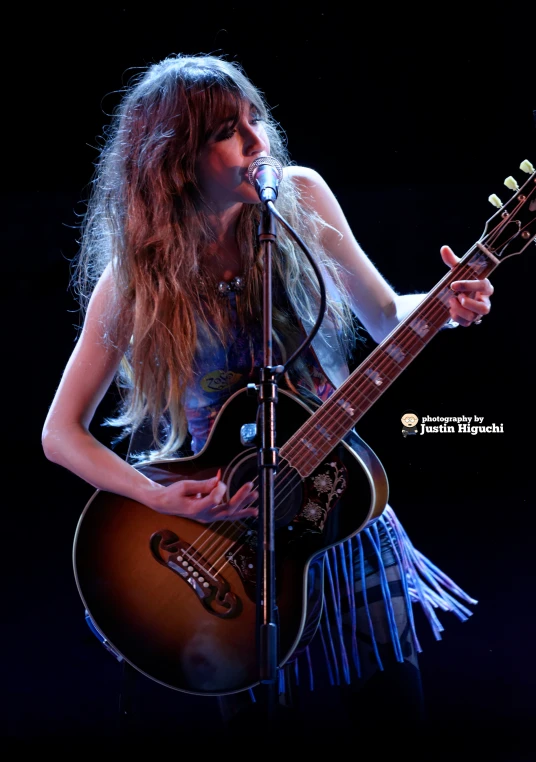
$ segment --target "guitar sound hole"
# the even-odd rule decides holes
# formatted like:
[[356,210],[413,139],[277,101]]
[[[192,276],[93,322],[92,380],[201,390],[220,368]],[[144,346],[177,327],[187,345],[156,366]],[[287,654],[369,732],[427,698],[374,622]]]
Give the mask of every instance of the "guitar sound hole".
[[[275,528],[278,529],[289,524],[301,509],[303,492],[301,479],[296,470],[290,467],[286,461],[281,460],[275,475],[274,486],[274,502]],[[249,481],[254,483],[255,489],[259,490],[260,484],[257,463],[257,451],[249,450],[234,459],[229,465],[223,477],[228,486],[231,497],[243,484]],[[257,521],[249,523],[251,527]]]

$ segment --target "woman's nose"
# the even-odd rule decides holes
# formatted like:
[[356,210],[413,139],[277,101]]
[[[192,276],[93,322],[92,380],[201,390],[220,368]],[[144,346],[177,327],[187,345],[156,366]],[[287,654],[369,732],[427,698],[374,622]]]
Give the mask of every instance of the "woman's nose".
[[244,153],[247,155],[254,155],[258,153],[269,151],[269,144],[264,130],[259,130],[259,128],[248,124],[244,136]]

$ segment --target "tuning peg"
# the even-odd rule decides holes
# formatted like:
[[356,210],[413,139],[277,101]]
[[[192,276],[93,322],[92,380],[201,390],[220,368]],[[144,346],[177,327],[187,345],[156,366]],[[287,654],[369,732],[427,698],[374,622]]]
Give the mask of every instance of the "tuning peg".
[[534,172],[534,168],[530,161],[526,160],[524,160],[520,165],[520,169],[525,172],[529,174],[531,174]]
[[510,176],[504,180],[504,185],[511,190],[515,191],[519,190],[519,186],[517,182],[514,177]]
[[498,208],[501,208],[503,204],[496,194],[493,194],[488,197],[488,200],[490,203]]

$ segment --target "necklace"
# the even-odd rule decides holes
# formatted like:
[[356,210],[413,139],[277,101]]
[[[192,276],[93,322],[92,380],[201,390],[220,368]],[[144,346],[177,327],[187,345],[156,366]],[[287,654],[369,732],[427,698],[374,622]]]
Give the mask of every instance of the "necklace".
[[239,293],[244,290],[245,286],[244,278],[240,276],[235,276],[232,280],[228,281],[220,281],[217,285],[217,291],[219,296],[224,298],[228,296],[232,292]]

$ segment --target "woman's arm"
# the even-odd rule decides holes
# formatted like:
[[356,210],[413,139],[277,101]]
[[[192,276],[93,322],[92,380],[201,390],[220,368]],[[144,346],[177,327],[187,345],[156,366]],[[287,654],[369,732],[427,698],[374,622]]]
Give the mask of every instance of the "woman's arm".
[[[312,206],[327,224],[323,232],[322,242],[326,252],[340,265],[342,277],[350,297],[350,306],[373,339],[379,344],[419,303],[426,294],[398,294],[380,273],[358,243],[336,197],[320,174],[310,168],[300,167],[290,167],[285,170],[288,177],[298,183],[304,201]],[[469,325],[479,316],[489,313],[490,305],[488,296],[493,293],[493,287],[486,281],[456,281],[453,287],[460,283],[460,290],[465,294],[457,297],[453,292],[450,312],[452,319],[462,325]],[[458,259],[448,246],[443,246],[440,253],[446,265],[452,268]]]
[[169,486],[163,486],[151,480],[97,440],[88,429],[98,406],[112,382],[128,342],[128,330],[115,348],[105,340],[109,327],[110,306],[116,300],[112,274],[108,269],[101,278],[91,298],[81,335],[64,371],[44,424],[42,442],[45,455],[50,460],[66,468],[95,487],[131,498],[159,512],[186,516],[201,521],[208,521],[229,518],[229,507],[240,512],[240,518],[257,513],[246,506],[256,497],[250,484],[243,485],[228,503],[223,502],[227,486],[217,477],[203,481],[184,480]]
[[328,185],[316,171],[303,167],[290,167],[286,171],[293,180],[298,183],[303,200],[313,208],[328,225],[323,231],[322,242],[325,251],[340,265],[342,278],[350,297],[350,307],[375,341],[379,343],[397,325],[397,295],[395,291],[379,272],[358,243],[338,202]]
[[155,500],[155,495],[161,490],[160,486],[148,479],[97,440],[88,430],[97,408],[112,382],[126,347],[126,339],[122,342],[124,346],[114,347],[105,339],[111,306],[115,299],[113,279],[109,268],[100,279],[91,298],[81,334],[66,366],[46,418],[42,434],[42,442],[45,455],[50,460],[68,469],[95,487],[124,495],[149,504]]

